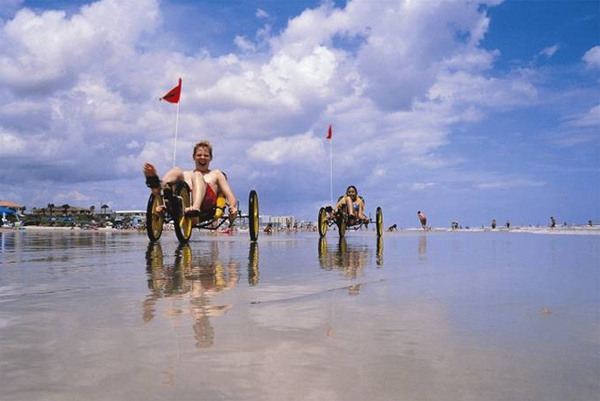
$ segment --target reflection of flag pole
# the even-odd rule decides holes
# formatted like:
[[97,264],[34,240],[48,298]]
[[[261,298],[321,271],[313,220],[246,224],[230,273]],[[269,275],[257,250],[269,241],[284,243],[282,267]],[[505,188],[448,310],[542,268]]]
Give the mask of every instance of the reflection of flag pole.
[[333,186],[332,182],[333,178],[332,167],[333,166],[332,159],[332,126],[330,125],[328,130],[327,139],[330,143],[330,203],[333,207],[334,206],[333,201]]
[[178,128],[178,120],[180,104],[180,99],[181,93],[182,81],[180,77],[178,85],[161,98],[158,100],[164,100],[171,103],[177,103],[176,119],[175,130],[174,150],[173,163],[173,167],[175,167],[176,159],[177,144]]

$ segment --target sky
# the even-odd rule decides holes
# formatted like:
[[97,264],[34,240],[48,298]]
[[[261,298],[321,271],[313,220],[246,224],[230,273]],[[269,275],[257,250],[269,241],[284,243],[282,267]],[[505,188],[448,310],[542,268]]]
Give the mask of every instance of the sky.
[[[193,170],[192,149],[195,142],[208,139],[214,146],[212,167],[226,172],[243,211],[247,208],[249,190],[257,190],[261,215],[295,215],[298,219],[316,220],[319,208],[330,203],[330,175],[335,199],[351,184],[365,197],[367,215],[382,206],[385,226],[419,227],[416,212],[422,210],[433,227],[448,227],[454,218],[464,226],[489,226],[492,219],[517,225],[547,225],[551,216],[569,223],[600,222],[600,1],[467,1],[463,0],[241,1],[142,0],[56,1],[0,0],[0,198],[24,204],[29,210],[52,203],[120,210],[145,209],[149,191],[142,176],[142,164],[152,161],[162,174],[174,165]],[[157,100],[176,85],[179,77],[183,80],[175,161],[173,160],[177,105]],[[325,140],[329,124],[333,129],[333,141]]]

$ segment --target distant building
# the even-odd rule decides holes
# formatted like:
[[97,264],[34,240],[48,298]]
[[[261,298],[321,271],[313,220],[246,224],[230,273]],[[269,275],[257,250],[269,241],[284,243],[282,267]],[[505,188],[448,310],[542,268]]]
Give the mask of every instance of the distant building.
[[123,222],[127,217],[131,222],[131,226],[136,227],[141,223],[145,222],[147,212],[144,210],[123,210],[121,211],[115,211],[112,216],[114,219],[116,224]]
[[297,221],[295,216],[271,216],[269,219],[269,223],[276,227],[287,228],[292,228],[296,225]]
[[18,204],[17,203],[6,200],[0,200],[0,207],[5,207],[12,210],[21,213],[25,212],[26,206]]
[[61,205],[56,205],[52,208],[52,212],[50,214],[50,210],[48,207],[36,208],[34,207],[31,212],[34,215],[44,215],[44,216],[52,214],[53,216],[68,215],[66,216],[83,215],[92,215],[90,208],[84,208],[76,206],[69,206],[66,211]]

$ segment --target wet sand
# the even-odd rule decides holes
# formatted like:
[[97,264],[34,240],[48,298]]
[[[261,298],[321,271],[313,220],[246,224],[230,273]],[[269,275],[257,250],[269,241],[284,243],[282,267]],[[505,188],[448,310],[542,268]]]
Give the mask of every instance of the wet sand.
[[332,231],[324,242],[312,234],[262,236],[253,246],[244,234],[207,236],[196,231],[189,246],[179,247],[172,232],[166,232],[160,243],[150,246],[144,234],[111,232],[27,230],[1,230],[0,239],[0,397],[3,401],[22,400],[533,400],[600,400],[600,235],[554,235],[507,232],[394,232],[377,241],[373,233],[351,232],[342,243]]

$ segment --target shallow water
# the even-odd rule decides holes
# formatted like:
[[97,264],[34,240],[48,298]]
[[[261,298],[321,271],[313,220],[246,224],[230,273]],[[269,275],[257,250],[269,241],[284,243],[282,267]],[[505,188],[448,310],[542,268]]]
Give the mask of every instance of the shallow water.
[[4,400],[392,400],[599,400],[600,392],[600,235],[538,235],[518,233],[404,233],[386,235],[379,243],[372,233],[351,233],[341,244],[330,231],[326,242],[311,234],[262,236],[256,246],[244,236],[207,236],[196,232],[189,246],[179,248],[173,233],[166,233],[159,244],[149,245],[144,235],[116,233],[2,230],[0,234],[0,397]]

